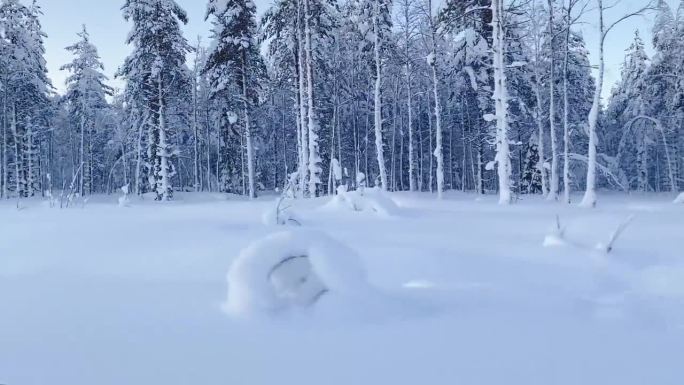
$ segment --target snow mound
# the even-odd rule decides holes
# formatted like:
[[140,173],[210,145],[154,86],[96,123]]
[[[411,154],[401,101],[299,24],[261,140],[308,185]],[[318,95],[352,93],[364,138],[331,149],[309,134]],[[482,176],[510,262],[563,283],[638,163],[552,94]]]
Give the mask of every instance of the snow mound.
[[330,202],[323,206],[323,209],[331,211],[343,211],[370,212],[385,217],[392,217],[401,215],[401,211],[396,202],[379,189],[364,189],[353,191],[347,191],[342,185],[338,190],[337,195],[332,198]]
[[342,296],[354,300],[363,298],[370,290],[364,270],[356,253],[338,242],[319,232],[301,229],[297,231],[289,231],[277,233],[255,242],[243,250],[231,266],[227,275],[228,287],[228,296],[225,309],[230,315],[242,316],[256,314],[271,314],[290,309],[313,306],[321,297],[334,296]]
[[679,194],[679,195],[674,201],[675,204],[684,204],[684,192],[682,193]]

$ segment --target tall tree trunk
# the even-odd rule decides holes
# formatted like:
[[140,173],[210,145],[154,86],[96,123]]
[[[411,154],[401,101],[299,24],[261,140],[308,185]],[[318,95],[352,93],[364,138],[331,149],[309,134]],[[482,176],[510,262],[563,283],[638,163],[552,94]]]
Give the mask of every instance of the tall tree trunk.
[[540,67],[542,59],[542,42],[541,29],[538,23],[536,8],[537,4],[537,0],[532,1],[532,19],[534,34],[534,58],[535,62],[534,69],[534,74],[535,80],[534,85],[535,99],[536,97],[535,119],[537,126],[538,134],[539,161],[537,167],[541,175],[542,194],[546,196],[549,192],[547,181],[547,174],[545,164],[545,154],[544,127],[542,105],[543,107],[542,88],[542,76]]
[[600,102],[603,85],[605,68],[604,57],[604,49],[605,33],[603,0],[597,0],[598,4],[599,22],[599,72],[592,107],[588,117],[589,131],[588,159],[586,181],[586,188],[584,196],[580,206],[590,208],[595,207],[597,202],[596,187],[597,140],[598,141],[596,130],[600,108]]
[[[412,92],[410,70],[410,66],[407,62],[406,69],[407,97],[407,110],[408,140],[409,186],[410,191],[417,191],[415,165],[416,165],[415,152],[415,137],[412,113]],[[407,50],[407,56],[408,54],[408,48]]]
[[311,31],[310,20],[311,16],[309,6],[309,0],[304,0],[305,10],[305,40],[306,60],[307,82],[308,106],[308,148],[309,194],[313,197],[318,196],[318,189],[321,182],[320,176],[321,172],[321,159],[319,153],[318,132],[314,106],[313,66],[313,52],[311,40]]
[[194,188],[196,192],[201,189],[199,151],[199,137],[198,112],[197,75],[198,77],[197,68],[198,64],[196,59],[193,74],[193,79],[192,84],[193,90],[192,96],[193,116],[192,120],[194,141],[193,148],[193,164],[194,184]]
[[2,192],[1,196],[6,199],[8,199],[8,189],[7,182],[8,184],[7,143],[7,120],[8,116],[7,101],[7,90],[5,87],[3,94],[3,123],[2,146],[2,181],[1,179],[2,187]]
[[434,182],[433,178],[434,174],[433,171],[434,167],[434,163],[433,136],[433,123],[431,111],[431,99],[430,94],[428,90],[426,90],[426,106],[428,121],[428,136],[429,138],[428,149],[430,152],[428,153],[429,161],[429,175],[428,179],[429,187],[429,192],[433,193],[434,186]]
[[167,131],[165,116],[165,107],[163,95],[163,86],[161,72],[158,76],[159,120],[158,133],[159,142],[157,148],[157,156],[159,159],[159,168],[154,168],[159,174],[154,176],[157,183],[157,199],[163,201],[168,201],[172,199],[171,170],[171,165],[169,159],[171,155],[168,148]]
[[375,76],[374,99],[374,119],[375,141],[377,159],[381,184],[380,188],[385,191],[388,189],[388,185],[386,168],[384,156],[382,124],[382,97],[381,93],[382,81],[382,68],[381,43],[379,15],[380,9],[379,0],[375,0],[374,5],[373,25],[374,31],[374,51],[376,72]]
[[21,139],[18,132],[17,122],[16,115],[16,102],[13,102],[12,111],[12,131],[14,135],[15,169],[15,177],[16,191],[17,197],[23,197],[22,185],[21,166],[20,147]]
[[552,156],[550,185],[548,197],[549,200],[558,200],[559,179],[558,172],[558,156],[556,130],[556,116],[555,93],[555,68],[556,62],[555,58],[554,31],[554,11],[553,0],[548,0],[549,11],[549,33],[550,39],[549,54],[551,60],[549,86],[550,90],[549,107],[549,118]]
[[299,168],[300,174],[299,178],[300,186],[300,195],[306,198],[308,187],[308,169],[307,165],[309,160],[308,147],[307,110],[305,76],[305,58],[304,39],[302,31],[302,18],[301,11],[302,7],[301,0],[296,3],[298,8],[297,15],[297,49],[298,55],[297,62],[298,72],[299,110],[300,140],[301,146],[300,151]]
[[79,157],[82,170],[79,181],[79,193],[82,198],[84,196],[85,180],[85,124],[86,126],[85,117],[85,105],[84,108],[81,112],[80,125],[80,140]]
[[570,146],[569,123],[569,49],[570,51],[569,43],[571,32],[571,27],[570,23],[572,7],[568,6],[566,15],[568,24],[566,25],[565,38],[565,44],[563,71],[563,105],[564,103],[563,128],[564,145],[563,154],[563,167],[564,201],[567,205],[571,203],[570,171],[569,146]]
[[496,118],[496,161],[498,168],[499,192],[499,204],[511,204],[512,198],[510,183],[511,171],[510,153],[508,135],[508,100],[505,69],[505,39],[503,23],[503,13],[504,11],[503,0],[493,0],[491,7],[492,12],[493,42],[494,98],[495,104]]
[[432,11],[432,1],[428,0],[428,9],[430,22],[430,26],[432,38],[431,55],[429,62],[431,69],[434,98],[434,112],[435,116],[436,140],[434,154],[437,164],[436,174],[437,184],[437,191],[438,199],[442,199],[444,188],[444,168],[443,143],[441,121],[441,109],[438,86],[437,67],[436,27],[431,13]]
[[248,182],[249,198],[252,199],[256,198],[255,183],[255,164],[254,153],[250,123],[249,103],[248,99],[247,76],[246,72],[247,70],[247,60],[246,53],[243,51],[242,58],[242,84],[244,117],[246,149],[247,151],[247,166]]
[[141,176],[142,160],[142,148],[143,128],[147,123],[147,119],[144,119],[138,128],[137,147],[137,154],[135,174],[135,190],[137,195],[141,195],[143,193],[142,186]]

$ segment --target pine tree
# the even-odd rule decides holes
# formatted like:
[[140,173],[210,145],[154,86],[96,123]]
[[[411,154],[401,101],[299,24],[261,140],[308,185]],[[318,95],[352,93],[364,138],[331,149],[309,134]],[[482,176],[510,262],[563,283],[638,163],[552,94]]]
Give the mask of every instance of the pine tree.
[[72,62],[61,67],[61,70],[66,70],[71,73],[66,80],[67,91],[63,99],[68,103],[71,117],[80,131],[79,157],[81,166],[79,189],[81,195],[94,193],[94,170],[96,166],[94,159],[96,156],[95,152],[103,143],[97,140],[97,131],[96,120],[101,117],[107,107],[106,95],[113,95],[113,89],[104,83],[108,79],[102,72],[104,68],[96,48],[90,41],[89,35],[84,24],[82,31],[78,35],[81,40],[65,49],[75,56]]
[[[118,74],[126,79],[125,97],[129,108],[137,115],[145,116],[147,136],[138,135],[138,164],[136,168],[136,185],[138,194],[149,190],[155,192],[157,200],[165,201],[173,198],[172,178],[175,174],[174,160],[178,151],[174,143],[174,133],[186,128],[188,124],[186,104],[190,99],[191,77],[185,63],[187,54],[192,49],[182,35],[180,24],[188,21],[186,12],[173,0],[127,0],[122,9],[126,20],[133,22],[133,28],[126,42],[133,46],[133,51],[126,59]],[[143,163],[148,184],[144,184],[141,175]],[[142,152],[143,142],[146,147],[146,152]]]
[[9,189],[13,188],[17,197],[29,197],[42,189],[42,180],[39,149],[43,133],[47,131],[49,107],[48,95],[51,90],[44,57],[45,50],[43,42],[46,35],[42,32],[40,21],[41,11],[35,0],[29,7],[23,5],[17,0],[3,0],[0,6],[0,32],[4,41],[3,112],[3,188],[6,196]]
[[486,157],[492,156],[487,145],[491,124],[482,118],[491,115],[494,111],[494,103],[492,98],[493,80],[491,46],[493,37],[491,0],[449,0],[440,15],[441,24],[447,29],[456,33],[454,39],[456,43],[452,49],[454,53],[451,65],[457,69],[458,77],[468,86],[462,87],[465,95],[452,100],[459,103],[462,110],[463,120],[460,124],[469,126],[468,133],[464,132],[462,141],[471,143],[467,158],[464,150],[463,164],[469,163],[473,171],[472,175],[474,190],[479,194],[483,194],[485,190],[484,165]]
[[628,51],[623,65],[621,81],[614,88],[604,120],[610,128],[609,134],[604,136],[604,140],[608,146],[618,146],[615,150],[609,148],[609,152],[615,152],[619,162],[629,158],[626,153],[628,141],[636,140],[638,155],[635,162],[629,160],[629,164],[634,165],[638,164],[637,169],[638,191],[646,191],[648,184],[648,170],[647,129],[646,122],[638,122],[627,126],[632,119],[648,114],[646,96],[648,91],[646,76],[649,64],[649,59],[646,53],[644,44],[639,35],[636,30],[633,42]]
[[235,123],[240,120],[245,141],[247,160],[248,189],[250,198],[256,198],[255,152],[253,135],[256,131],[253,126],[255,121],[253,114],[259,102],[260,82],[265,76],[265,67],[261,58],[255,38],[256,30],[256,22],[255,18],[256,10],[254,3],[247,0],[230,0],[226,1],[210,0],[207,10],[207,18],[214,16],[214,42],[213,49],[209,54],[204,70],[209,74],[214,98],[220,95],[231,99],[228,102],[231,107],[242,109],[242,115],[239,119],[234,111],[226,112],[233,115],[228,119]]
[[538,194],[543,193],[541,182],[541,172],[538,167],[539,159],[539,149],[534,136],[532,136],[532,140],[528,143],[524,163],[524,168],[521,183],[520,190],[522,194]]

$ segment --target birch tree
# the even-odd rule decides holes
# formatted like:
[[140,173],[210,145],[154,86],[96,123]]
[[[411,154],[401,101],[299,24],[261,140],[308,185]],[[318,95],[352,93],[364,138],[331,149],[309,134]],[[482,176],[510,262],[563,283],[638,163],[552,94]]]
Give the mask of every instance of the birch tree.
[[551,145],[551,156],[552,154],[550,185],[548,195],[548,200],[558,200],[559,177],[558,172],[558,156],[556,128],[556,95],[555,86],[556,78],[555,74],[556,64],[556,55],[555,51],[556,47],[555,42],[556,40],[554,0],[548,0],[548,24],[549,46],[550,67],[549,82],[549,121]]
[[509,145],[508,131],[509,127],[508,116],[508,99],[507,82],[505,70],[506,67],[505,58],[504,4],[503,0],[493,0],[491,6],[492,18],[493,38],[492,45],[494,88],[492,97],[495,104],[495,115],[493,118],[496,122],[496,158],[499,186],[499,203],[506,205],[512,203],[510,150]]
[[384,50],[387,44],[387,40],[392,25],[391,20],[391,4],[390,0],[374,0],[372,4],[373,46],[374,50],[375,72],[374,99],[374,122],[376,154],[380,179],[380,187],[383,191],[388,189],[388,183],[384,152],[382,104],[382,90],[383,70],[385,57]]
[[438,48],[437,50],[438,28],[432,13],[432,0],[427,0],[425,12],[428,26],[429,35],[430,52],[427,57],[427,63],[430,68],[432,81],[432,89],[434,101],[435,131],[435,146],[433,154],[436,159],[437,166],[436,170],[437,188],[438,199],[442,199],[444,188],[444,164],[443,143],[442,120],[442,111],[440,99],[438,72]]

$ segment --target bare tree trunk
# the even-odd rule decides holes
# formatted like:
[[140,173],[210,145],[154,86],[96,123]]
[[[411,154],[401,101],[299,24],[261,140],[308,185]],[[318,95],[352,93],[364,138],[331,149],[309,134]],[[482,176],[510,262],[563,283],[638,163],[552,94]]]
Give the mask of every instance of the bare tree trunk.
[[314,106],[313,66],[313,52],[311,40],[311,34],[309,0],[304,0],[305,12],[305,41],[306,59],[307,81],[308,107],[308,136],[309,156],[308,160],[309,182],[309,194],[315,198],[318,194],[318,189],[321,182],[320,176],[321,172],[321,161],[319,153],[319,146],[318,131]]
[[544,130],[544,126],[542,109],[543,101],[541,87],[542,89],[540,65],[542,58],[542,40],[541,29],[537,15],[537,0],[533,0],[532,5],[532,14],[530,18],[532,23],[532,27],[534,32],[534,58],[535,62],[534,69],[534,75],[535,79],[534,86],[535,97],[536,97],[535,119],[538,131],[538,138],[539,160],[537,167],[541,174],[542,194],[547,195],[549,191],[547,183],[547,176],[545,164],[545,153]]
[[135,190],[137,195],[142,194],[141,187],[141,182],[140,177],[141,179],[142,155],[142,146],[143,128],[147,122],[140,124],[138,129],[137,148],[137,155],[135,175],[135,185],[136,183]]
[[213,192],[211,170],[211,129],[212,125],[210,121],[209,111],[204,111],[205,125],[205,141],[206,163],[206,175],[205,179],[207,186],[208,191]]
[[3,123],[2,146],[2,191],[1,196],[6,199],[9,199],[8,194],[8,189],[7,182],[8,184],[7,155],[7,115],[8,111],[7,106],[7,90],[5,87],[3,94]]
[[434,101],[435,126],[436,130],[436,140],[434,154],[437,164],[436,174],[437,184],[437,191],[438,199],[442,199],[444,188],[444,168],[443,143],[441,121],[441,109],[438,86],[437,69],[436,27],[432,15],[432,1],[428,0],[428,11],[429,15],[432,45],[431,48],[431,57],[429,61],[431,69],[433,87]]
[[158,76],[159,119],[159,145],[157,146],[157,150],[160,163],[159,175],[155,175],[155,179],[157,180],[157,199],[164,201],[169,201],[172,197],[172,187],[170,179],[171,177],[170,173],[171,165],[169,161],[170,154],[168,150],[168,144],[166,132],[165,107],[163,96],[163,89],[162,76],[160,72]]
[[[81,111],[80,128],[80,142],[79,157],[81,165],[85,165],[84,151],[85,137],[85,109]],[[85,172],[80,173],[79,188],[79,193],[81,197],[84,196]]]
[[20,164],[20,145],[21,139],[18,134],[18,131],[16,117],[16,102],[13,102],[12,111],[12,131],[14,135],[15,153],[15,175],[16,191],[17,197],[22,197],[22,186]]
[[[193,72],[192,91],[193,121],[193,134],[194,138],[193,155],[194,188],[197,193],[201,188],[200,176],[199,145],[198,109],[198,98],[197,89],[198,85],[197,83],[198,71],[197,71],[199,63],[196,56]],[[198,53],[200,48],[198,42]]]
[[570,171],[569,156],[570,137],[569,132],[569,64],[569,43],[571,31],[571,27],[570,23],[571,17],[572,7],[568,6],[566,15],[567,19],[567,22],[565,34],[565,46],[563,70],[563,101],[564,105],[563,128],[564,138],[563,171],[564,195],[564,201],[567,205],[571,203]]
[[298,73],[299,103],[299,115],[301,132],[300,133],[301,150],[300,157],[300,193],[302,197],[306,197],[308,188],[307,180],[308,172],[307,166],[309,159],[308,145],[307,112],[306,101],[305,68],[304,57],[305,53],[301,22],[302,20],[301,11],[302,5],[300,0],[297,4],[298,8],[297,15],[297,41],[298,61],[297,59]]
[[417,191],[415,169],[415,136],[413,124],[412,109],[412,92],[410,70],[408,63],[407,65],[406,73],[407,91],[407,110],[408,140],[409,184],[410,191]]
[[[433,152],[433,125],[432,114],[430,113],[431,107],[430,93],[426,91],[426,105],[428,113],[428,125],[429,143],[428,147],[429,151]],[[429,160],[429,172],[428,176],[429,184],[429,189],[430,193],[433,193],[434,186],[434,182],[433,178],[434,174],[433,172],[434,166],[434,161],[435,159],[432,152],[428,154]]]
[[247,77],[246,73],[247,69],[247,60],[246,53],[243,51],[242,58],[242,80],[243,102],[246,146],[247,154],[247,165],[249,198],[252,199],[256,198],[255,183],[255,163],[250,122],[250,118],[247,85]]
[[497,150],[496,161],[498,168],[499,190],[499,204],[511,204],[512,198],[510,184],[511,169],[510,154],[508,135],[508,100],[505,67],[505,38],[503,22],[503,16],[504,9],[503,0],[493,0],[491,5],[493,21],[492,20],[493,34],[493,58],[494,80],[494,91],[493,98],[495,102],[496,120],[496,152]]
[[374,26],[374,50],[376,73],[374,95],[374,118],[375,140],[376,152],[381,184],[381,189],[386,191],[388,188],[387,175],[384,156],[382,125],[382,97],[381,93],[382,79],[381,37],[380,35],[379,14],[380,10],[379,1],[374,1],[373,28]]
[[550,89],[549,110],[549,118],[552,156],[550,186],[548,197],[549,200],[558,200],[559,179],[558,172],[558,156],[556,130],[556,116],[555,93],[555,66],[556,62],[554,49],[556,48],[554,44],[554,9],[553,0],[548,0],[549,11],[549,24],[550,48],[549,53],[551,61],[549,85]]
[[604,15],[603,0],[597,0],[598,4],[599,22],[599,70],[596,89],[595,90],[593,102],[588,118],[589,128],[589,137],[588,158],[586,182],[586,188],[584,196],[580,206],[590,208],[595,207],[597,202],[596,189],[597,136],[596,129],[600,107],[600,103],[605,71],[604,56],[604,44],[605,36]]

